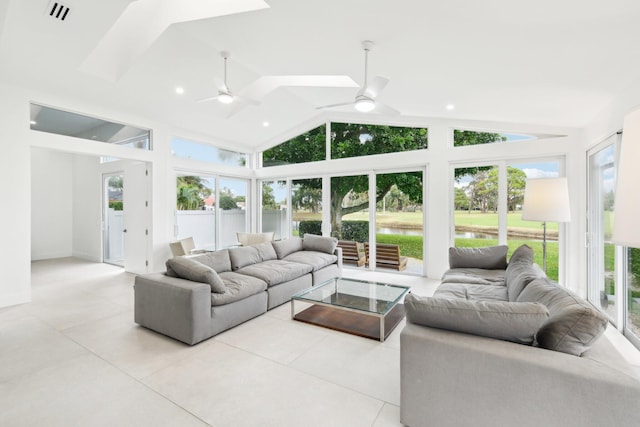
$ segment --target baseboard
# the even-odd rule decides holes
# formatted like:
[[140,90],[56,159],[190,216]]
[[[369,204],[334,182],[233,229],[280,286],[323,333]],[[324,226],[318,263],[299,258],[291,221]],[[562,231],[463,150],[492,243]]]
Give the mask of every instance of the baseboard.
[[95,254],[91,254],[80,252],[74,251],[72,255],[73,257],[93,262],[101,263],[102,259],[101,258],[94,255]]
[[65,258],[73,256],[72,253],[68,252],[69,251],[66,251],[62,252],[58,252],[42,253],[32,254],[31,257],[31,261],[35,261],[44,260],[50,259]]
[[15,305],[27,303],[31,302],[31,294],[30,290],[28,291],[22,292],[8,295],[0,296],[0,307],[7,307]]

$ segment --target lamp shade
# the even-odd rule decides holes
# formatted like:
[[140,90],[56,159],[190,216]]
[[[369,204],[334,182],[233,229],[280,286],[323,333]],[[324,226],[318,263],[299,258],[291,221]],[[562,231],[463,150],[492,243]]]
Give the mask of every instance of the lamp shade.
[[563,177],[559,178],[551,178],[531,179],[527,180],[524,195],[524,203],[522,215],[523,220],[551,222],[570,222],[570,216],[569,196],[567,179]]
[[640,247],[640,200],[638,186],[640,182],[640,108],[626,115],[624,120],[622,140],[619,155],[619,162],[617,170],[612,241],[617,244],[632,247]]

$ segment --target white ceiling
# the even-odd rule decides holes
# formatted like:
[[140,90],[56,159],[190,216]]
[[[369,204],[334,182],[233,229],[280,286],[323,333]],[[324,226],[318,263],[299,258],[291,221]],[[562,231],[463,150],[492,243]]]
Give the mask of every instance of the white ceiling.
[[[252,149],[320,113],[316,106],[352,100],[358,88],[305,88],[281,87],[264,95],[261,106],[249,106],[227,119],[231,107],[217,102],[199,103],[195,100],[217,94],[213,79],[222,77],[221,51],[231,52],[228,68],[228,84],[237,93],[259,77],[270,75],[347,75],[360,85],[363,79],[362,40],[372,40],[375,44],[369,59],[370,76],[383,75],[391,81],[378,99],[409,116],[466,119],[576,127],[584,126],[611,100],[631,85],[640,83],[640,56],[636,50],[640,35],[640,3],[636,0],[540,0],[533,2],[506,0],[348,0],[264,0],[271,7],[255,11],[171,24],[142,54],[130,56],[115,81],[79,69],[131,3],[180,4],[181,0],[69,0],[71,11],[65,23],[57,21],[44,14],[50,0],[0,0],[0,75],[4,81],[78,97],[200,133],[210,134]],[[130,28],[132,44],[156,18],[149,16]],[[182,96],[173,91],[178,84],[186,90]],[[444,109],[448,103],[456,105],[452,112]]]

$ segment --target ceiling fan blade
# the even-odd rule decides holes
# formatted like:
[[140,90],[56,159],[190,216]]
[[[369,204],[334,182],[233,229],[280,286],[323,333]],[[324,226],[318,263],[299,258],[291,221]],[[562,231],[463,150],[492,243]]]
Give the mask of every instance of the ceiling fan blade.
[[367,85],[364,89],[363,94],[373,99],[375,99],[386,86],[390,80],[386,78],[381,76],[376,76],[371,83]]
[[221,78],[214,77],[213,80],[215,87],[218,91],[225,92],[229,92],[229,89],[225,83],[224,80],[220,79]]
[[316,107],[316,109],[324,109],[337,107],[341,106],[352,105],[355,103],[352,101],[348,101],[350,102],[346,102],[340,103],[327,105]]
[[197,102],[206,102],[217,99],[219,95],[215,95],[215,96],[203,98],[202,99],[198,99]]
[[380,114],[395,115],[399,115],[402,113],[401,112],[387,105],[376,102],[376,107],[372,112],[378,113]]

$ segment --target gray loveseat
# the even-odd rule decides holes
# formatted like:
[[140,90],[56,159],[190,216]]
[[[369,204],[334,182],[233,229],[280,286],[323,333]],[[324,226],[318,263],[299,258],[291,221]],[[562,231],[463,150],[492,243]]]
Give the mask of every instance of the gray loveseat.
[[507,266],[506,247],[450,250],[451,269],[445,273],[441,284],[431,299],[410,294],[404,299],[408,322],[401,333],[401,423],[412,427],[427,426],[625,426],[640,425],[640,413],[636,408],[640,398],[640,381],[632,369],[603,334],[608,322],[605,316],[587,302],[547,278],[532,262],[533,254],[530,248],[524,246],[515,251]]
[[342,266],[341,252],[336,239],[308,234],[303,239],[296,237],[284,240],[228,249],[185,257],[175,257],[167,261],[167,273],[155,273],[136,276],[134,285],[135,301],[135,322],[143,326],[191,345],[195,344],[259,315],[290,300],[293,294],[335,277],[341,276]]

